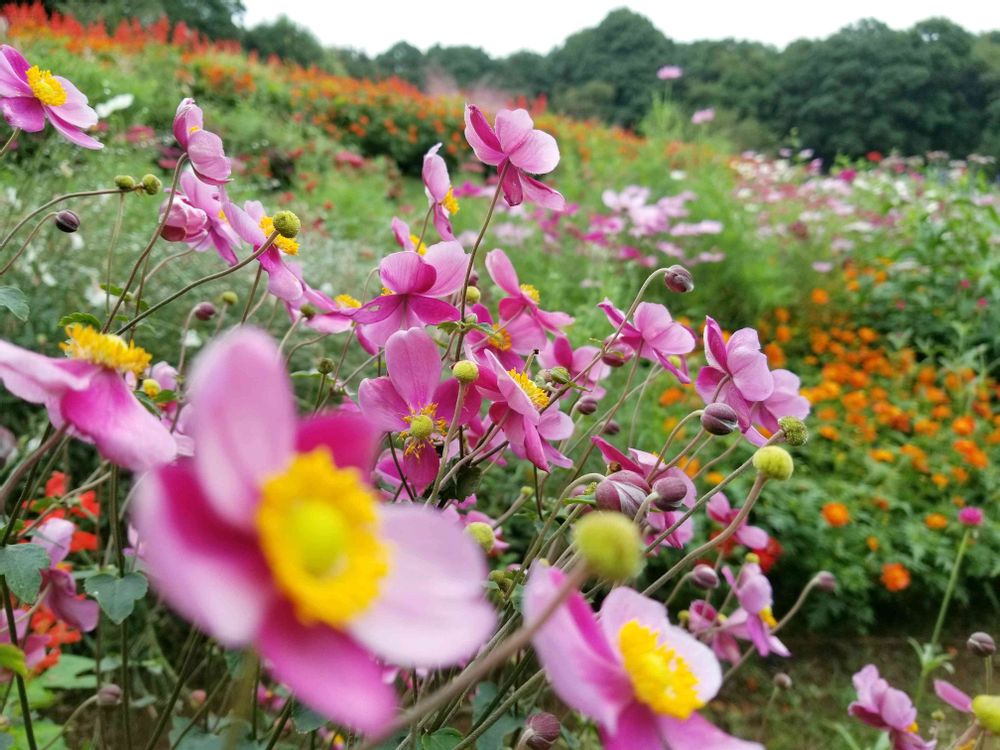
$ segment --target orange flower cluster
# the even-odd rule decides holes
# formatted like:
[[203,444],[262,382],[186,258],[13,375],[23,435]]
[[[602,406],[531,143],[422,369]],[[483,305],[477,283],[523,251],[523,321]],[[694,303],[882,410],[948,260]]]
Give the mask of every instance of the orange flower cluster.
[[887,590],[891,592],[897,592],[905,589],[911,584],[911,577],[909,572],[903,564],[899,563],[886,563],[882,567],[881,581]]

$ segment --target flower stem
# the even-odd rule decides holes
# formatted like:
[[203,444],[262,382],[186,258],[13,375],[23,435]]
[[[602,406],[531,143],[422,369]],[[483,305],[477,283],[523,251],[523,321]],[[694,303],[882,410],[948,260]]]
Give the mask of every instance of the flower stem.
[[11,134],[0,150],[0,158],[2,158],[9,150],[21,132],[21,128],[14,128]]
[[[14,677],[16,681],[26,736],[30,750],[37,750],[33,729],[30,706],[24,679],[20,673],[15,672]],[[16,639],[16,623],[10,595],[5,577],[0,576],[0,596],[2,596],[8,625],[8,632]]]
[[66,194],[55,198],[40,206],[20,220],[17,224],[0,243],[0,252],[5,248],[16,233],[29,221],[35,216],[54,205],[61,202],[72,198],[81,197],[85,197],[123,193],[118,188],[107,189],[88,191],[84,191]]
[[[54,432],[31,454],[14,470],[0,489],[0,509],[4,509],[8,498],[25,474],[36,465],[49,449],[62,439],[68,429],[68,425],[64,425]],[[15,524],[17,515],[25,498],[23,496],[20,501],[11,512],[3,536],[0,540],[0,546],[6,545],[10,538]]]
[[11,268],[14,263],[24,252],[30,243],[41,229],[48,221],[56,216],[58,212],[49,212],[39,221],[29,234],[19,249],[7,262],[0,270],[0,277],[4,274]]
[[263,265],[259,265],[252,285],[250,290],[244,310],[240,320],[241,325],[245,323],[248,318],[263,271]]

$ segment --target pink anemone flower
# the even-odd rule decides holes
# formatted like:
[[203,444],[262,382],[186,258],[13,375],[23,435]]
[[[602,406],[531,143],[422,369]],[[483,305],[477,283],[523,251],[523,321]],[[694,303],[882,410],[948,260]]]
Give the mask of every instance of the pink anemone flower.
[[455,198],[446,162],[438,153],[443,144],[439,143],[430,149],[424,157],[422,171],[422,179],[427,192],[430,198],[435,227],[442,240],[449,241],[455,239],[450,219],[459,209],[458,203]]
[[50,608],[57,618],[84,632],[89,632],[96,628],[99,617],[99,604],[95,601],[86,599],[78,595],[76,582],[71,573],[59,567],[69,553],[73,535],[76,530],[76,525],[68,520],[60,518],[50,518],[41,524],[33,533],[32,541],[46,550],[50,560],[49,568],[41,571],[42,581],[42,601]]
[[625,344],[639,356],[659,364],[672,373],[683,383],[690,383],[685,355],[694,350],[696,343],[694,335],[687,327],[673,320],[667,308],[661,304],[642,302],[636,308],[631,321],[625,321],[625,314],[607,298],[598,305],[605,313],[610,323],[617,329],[621,326],[617,341]]
[[726,627],[737,636],[750,641],[761,656],[767,656],[772,652],[780,656],[787,657],[791,654],[784,645],[771,631],[777,624],[773,614],[773,594],[771,585],[757,563],[746,563],[736,578],[728,566],[723,569],[723,575],[732,588],[740,607],[727,619]]
[[184,98],[177,108],[173,124],[173,133],[178,143],[186,153],[194,171],[200,180],[212,185],[222,185],[229,181],[232,168],[231,161],[225,154],[222,140],[217,134],[203,129],[203,113],[192,98]]
[[27,132],[37,132],[43,130],[47,119],[64,138],[77,145],[89,149],[103,149],[103,144],[83,132],[97,124],[98,117],[94,109],[89,106],[87,97],[67,79],[39,69],[37,65],[31,66],[17,50],[7,45],[0,45],[0,110],[8,124]]
[[[576,378],[590,365],[599,350],[596,346],[586,345],[573,349],[566,336],[560,333],[548,342],[539,354],[539,361],[545,368],[563,367],[569,372],[571,377]],[[589,396],[595,399],[601,399],[605,394],[605,389],[598,383],[610,375],[611,368],[599,360],[587,373],[573,382],[587,390]]]
[[379,434],[360,415],[343,411],[298,421],[292,388],[276,344],[262,332],[244,326],[214,343],[196,360],[189,386],[196,454],[150,474],[137,486],[133,519],[143,545],[144,560],[154,586],[172,607],[229,648],[255,646],[271,673],[307,705],[338,722],[369,733],[383,729],[396,711],[396,697],[377,658],[397,666],[437,668],[470,658],[494,629],[495,615],[484,596],[485,562],[482,552],[458,524],[421,505],[381,504],[369,482]]
[[[41,635],[29,632],[32,611],[27,610],[14,610],[15,614],[14,619],[18,645],[24,653],[25,661],[25,667],[29,670],[33,670],[43,662],[46,656],[45,649],[50,641],[50,636],[46,634]],[[0,620],[0,644],[11,644],[9,621],[3,616]],[[0,684],[10,682],[14,675],[12,671],[6,668],[0,668]]]
[[384,346],[391,335],[397,331],[424,324],[434,324],[457,319],[460,313],[455,306],[438,298],[452,295],[463,287],[468,258],[458,241],[439,243],[427,248],[425,255],[407,251],[393,253],[383,259],[380,265],[380,277],[385,290],[384,294],[363,306],[354,316],[356,322],[363,324],[366,337],[375,345]]
[[[288,267],[283,259],[283,254],[294,256],[298,254],[299,244],[296,240],[278,235],[273,244],[259,257],[258,261],[268,276],[268,291],[276,297],[289,304],[294,305],[301,302],[305,289],[304,281]],[[228,201],[224,207],[224,213],[238,236],[253,247],[255,252],[264,245],[268,237],[274,230],[272,217],[267,214],[262,204],[258,201],[246,201],[243,209]]]
[[26,401],[44,405],[53,427],[66,427],[70,435],[95,445],[102,456],[114,463],[133,471],[143,471],[173,459],[177,450],[175,440],[159,420],[139,402],[125,377],[126,373],[136,378],[147,369],[151,358],[144,350],[113,335],[100,333],[91,327],[73,323],[65,329],[69,340],[60,345],[69,358],[52,358],[26,350],[4,341],[0,341],[0,380],[13,395]]
[[851,703],[848,709],[849,714],[870,726],[888,732],[892,750],[934,750],[937,741],[925,741],[917,733],[917,711],[908,695],[902,691],[891,687],[880,675],[876,666],[869,663],[852,677],[857,694],[857,700]]
[[525,200],[555,211],[563,211],[566,205],[564,197],[558,192],[530,176],[532,174],[547,174],[556,168],[560,157],[556,140],[549,134],[533,128],[533,120],[525,109],[501,110],[497,113],[495,130],[476,105],[465,105],[465,137],[479,160],[488,165],[497,167],[504,176],[501,187],[506,201],[510,206],[520,205]]
[[[399,433],[405,444],[400,459],[403,474],[415,492],[420,493],[434,481],[441,464],[437,447],[444,439],[453,420],[460,384],[453,377],[441,383],[442,366],[438,345],[422,328],[412,328],[392,335],[384,347],[387,376],[362,381],[358,390],[358,400],[362,412],[377,429],[391,433]],[[481,399],[476,389],[469,388],[464,399],[459,422],[465,423],[478,413]]]
[[527,316],[539,329],[539,337],[544,344],[545,332],[560,333],[573,322],[573,318],[564,312],[547,312],[540,309],[540,293],[534,286],[520,283],[516,270],[506,254],[501,249],[496,249],[487,254],[485,262],[488,273],[495,283],[509,295],[499,302],[498,309],[500,316],[507,320],[513,320],[522,315]]
[[509,369],[523,369],[525,362],[521,355],[525,355],[544,345],[546,337],[535,322],[526,316],[520,316],[512,320],[501,319],[496,323],[486,307],[477,303],[470,308],[480,324],[492,329],[492,333],[486,333],[480,329],[472,329],[466,334],[465,347],[467,356],[481,362],[485,362],[485,351],[491,351],[503,365]]
[[162,234],[167,241],[184,242],[198,253],[214,248],[228,265],[236,265],[238,261],[235,251],[240,247],[241,239],[225,216],[221,188],[201,182],[192,171],[185,171],[179,178],[179,189],[171,205],[171,211]]
[[[720,665],[710,649],[686,631],[670,624],[664,606],[623,586],[610,591],[597,617],[577,590],[538,631],[532,643],[556,695],[569,706],[597,722],[605,750],[660,750],[666,746],[678,750],[764,750],[760,744],[741,740],[721,731],[698,713],[717,693],[723,681]],[[525,622],[532,623],[545,609],[566,577],[562,571],[536,563],[530,571],[524,597]]]
[[732,334],[727,343],[718,324],[712,317],[707,317],[704,332],[704,348],[707,365],[700,369],[695,388],[706,403],[717,401],[728,404],[736,411],[742,431],[747,431],[751,425],[753,405],[768,398],[774,390],[774,378],[767,365],[767,357],[761,350],[759,339],[756,331],[750,328],[743,328]]
[[694,600],[689,607],[688,629],[703,641],[707,638],[710,646],[717,657],[735,664],[739,661],[742,655],[739,644],[735,636],[721,626],[728,620],[722,615],[706,600]]
[[[753,425],[760,425],[772,434],[781,429],[778,420],[783,417],[794,417],[805,420],[811,409],[810,402],[800,394],[800,378],[786,369],[776,369],[771,372],[775,388],[767,398],[753,405],[750,418]],[[755,445],[762,446],[767,439],[752,425],[745,434],[748,440]]]
[[[726,495],[721,492],[717,492],[710,499],[706,508],[708,517],[727,528],[739,514],[739,509],[732,507]],[[766,531],[758,527],[751,526],[745,520],[733,535],[736,542],[751,550],[764,549],[769,542],[769,537]]]

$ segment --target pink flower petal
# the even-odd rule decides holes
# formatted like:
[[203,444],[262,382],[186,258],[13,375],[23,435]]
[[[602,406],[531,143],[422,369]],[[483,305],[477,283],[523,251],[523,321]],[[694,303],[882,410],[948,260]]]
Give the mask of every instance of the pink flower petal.
[[[661,750],[666,747],[660,734],[655,714],[644,705],[636,701],[632,701],[621,714],[616,727],[600,726],[603,750]],[[677,745],[678,750],[702,750],[701,746],[691,745]]]
[[668,747],[687,748],[702,750],[765,750],[764,746],[759,743],[740,739],[727,734],[695,712],[685,721],[666,716],[657,717],[660,732]]
[[385,358],[387,371],[395,388],[404,401],[412,410],[417,411],[431,403],[434,392],[440,381],[441,370],[442,366],[438,346],[430,336],[421,328],[411,328],[405,331],[399,331],[389,338],[385,346]]
[[486,164],[494,166],[499,165],[505,157],[499,140],[483,114],[476,105],[466,105],[464,116],[465,120],[465,135],[466,139],[478,158]]
[[438,297],[446,296],[459,291],[463,288],[465,276],[468,266],[469,258],[459,242],[452,240],[435,244],[427,248],[424,259],[427,264],[434,268],[436,275],[433,285],[421,292],[427,296]]
[[566,209],[566,200],[561,193],[542,182],[526,174],[520,174],[520,181],[523,198],[528,202],[560,213]]
[[45,125],[45,112],[38,100],[32,97],[19,96],[0,100],[0,108],[6,121],[11,127],[18,128],[26,132],[37,132],[43,130]]
[[369,419],[376,428],[385,432],[396,432],[408,429],[408,425],[402,418],[409,415],[410,409],[408,405],[399,394],[389,377],[381,377],[362,381],[358,389],[358,403],[365,417]]
[[366,418],[359,413],[354,413],[343,411],[314,416],[299,423],[295,440],[295,450],[300,453],[309,452],[320,447],[328,448],[336,466],[343,468],[351,467],[357,469],[364,478],[370,475],[375,459],[379,435]]
[[972,711],[972,701],[971,697],[949,682],[939,679],[935,679],[933,684],[936,695],[943,701],[960,712],[969,713]]
[[451,188],[451,184],[446,163],[438,153],[443,144],[439,143],[430,149],[424,157],[422,171],[422,179],[433,200],[439,204],[444,199]]
[[488,273],[495,283],[508,294],[519,298],[522,294],[519,284],[519,277],[511,261],[504,251],[500,249],[494,249],[487,254],[485,262]]
[[397,294],[424,293],[434,285],[436,278],[436,270],[418,254],[410,251],[403,251],[388,255],[380,263],[380,277],[384,286]]
[[535,129],[530,132],[528,136],[517,149],[508,151],[508,155],[515,166],[531,174],[546,174],[555,169],[559,162],[560,157],[558,145],[554,137],[548,133]]

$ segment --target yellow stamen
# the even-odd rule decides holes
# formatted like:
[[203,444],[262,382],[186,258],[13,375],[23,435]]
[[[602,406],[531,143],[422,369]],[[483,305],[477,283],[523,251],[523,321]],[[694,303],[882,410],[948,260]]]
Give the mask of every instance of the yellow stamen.
[[508,331],[497,324],[493,324],[494,332],[489,335],[489,339],[494,348],[500,351],[508,351],[512,345],[512,340]]
[[415,251],[422,256],[425,255],[427,248],[426,244],[415,234],[411,234],[410,239],[415,247]]
[[154,398],[162,392],[162,388],[158,382],[158,381],[152,378],[147,378],[142,381],[141,386],[144,393],[150,398]]
[[619,648],[623,658],[624,665],[637,699],[657,713],[684,720],[704,705],[696,691],[698,680],[685,660],[666,644],[658,644],[659,633],[632,620],[625,624],[619,632]]
[[334,301],[342,307],[356,308],[360,308],[362,303],[355,298],[347,294],[342,294],[335,297]]
[[[283,252],[290,255],[297,255],[299,250],[299,244],[295,239],[286,237],[279,234],[273,243]],[[259,221],[259,226],[266,235],[270,236],[275,230],[272,217],[265,216]]]
[[404,454],[419,457],[425,445],[429,444],[435,432],[444,435],[448,429],[448,425],[445,420],[436,418],[437,403],[431,403],[403,418],[409,427],[409,429],[399,434],[406,442]]
[[450,215],[454,215],[460,210],[458,202],[454,195],[454,191],[452,187],[450,187],[445,197],[442,199],[441,204]]
[[774,629],[777,625],[777,622],[770,607],[769,606],[762,609],[758,614],[763,622],[770,628]]
[[69,340],[60,344],[60,348],[71,358],[84,360],[122,373],[131,372],[138,376],[148,368],[152,356],[143,349],[135,346],[133,342],[127,343],[116,335],[100,333],[92,327],[74,323],[65,328]]
[[268,479],[263,485],[256,520],[261,546],[276,582],[293,603],[297,616],[305,623],[319,621],[339,628],[368,609],[378,592],[389,566],[389,550],[378,535],[379,516],[377,498],[364,484],[357,469],[336,467],[328,449],[320,448],[308,453],[296,455],[285,471]]
[[540,303],[540,292],[535,286],[528,284],[520,284],[520,290],[537,304]]
[[31,67],[26,71],[27,81],[35,97],[41,102],[49,106],[62,106],[67,100],[67,94],[61,83],[47,70],[43,71],[36,65]]
[[534,405],[539,409],[546,407],[549,403],[549,397],[547,393],[530,379],[526,374],[515,369],[510,369],[507,372],[524,391]]

